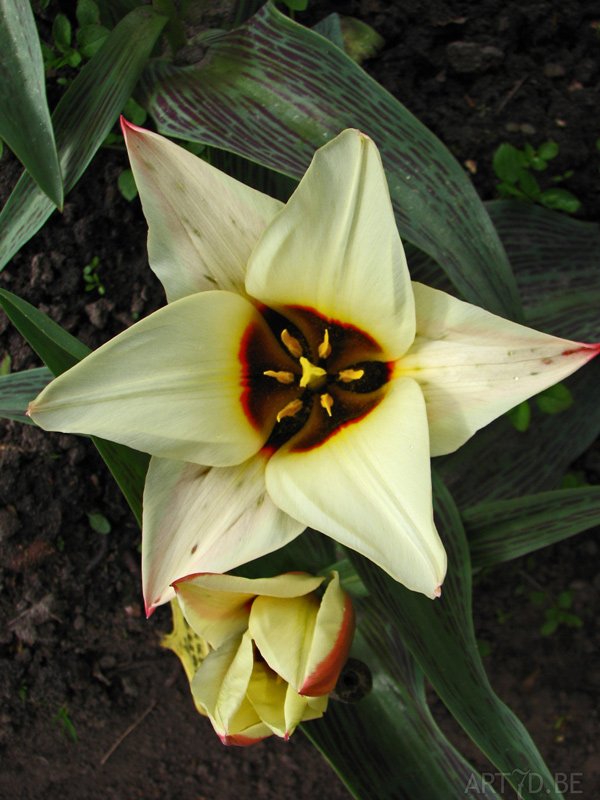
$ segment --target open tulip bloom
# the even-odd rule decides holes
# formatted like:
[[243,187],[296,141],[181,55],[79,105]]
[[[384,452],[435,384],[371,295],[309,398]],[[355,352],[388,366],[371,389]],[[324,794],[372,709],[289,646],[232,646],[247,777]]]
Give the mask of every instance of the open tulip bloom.
[[248,745],[273,734],[287,739],[299,723],[322,716],[348,654],[354,633],[354,613],[350,597],[340,586],[338,574],[333,572],[321,598],[316,592],[325,579],[300,573],[255,580],[227,575],[204,574],[187,576],[174,584],[180,606],[193,632],[209,643],[211,650],[191,680],[191,687],[196,703],[209,717],[223,744]]
[[144,495],[142,562],[147,611],[173,597],[173,581],[196,572],[224,572],[283,546],[310,525],[369,558],[408,588],[436,597],[447,569],[445,553],[433,522],[429,457],[454,452],[479,429],[522,401],[569,375],[597,354],[600,346],[573,342],[531,330],[410,280],[376,144],[358,130],[347,130],[318,150],[293,196],[285,205],[232,179],[165,138],[123,122],[125,138],[149,228],[149,262],[166,289],[168,305],[129,328],[51,383],[29,407],[31,418],[45,429],[94,434],[152,454]]

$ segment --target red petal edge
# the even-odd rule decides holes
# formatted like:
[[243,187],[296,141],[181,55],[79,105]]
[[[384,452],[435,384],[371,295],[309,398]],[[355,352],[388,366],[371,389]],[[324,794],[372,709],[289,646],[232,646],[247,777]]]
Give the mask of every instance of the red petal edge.
[[311,675],[307,677],[299,692],[302,696],[318,697],[328,694],[333,690],[338,679],[340,672],[346,661],[352,643],[355,626],[355,617],[353,605],[348,593],[344,592],[346,596],[346,601],[342,623],[336,641],[327,657],[319,664]]

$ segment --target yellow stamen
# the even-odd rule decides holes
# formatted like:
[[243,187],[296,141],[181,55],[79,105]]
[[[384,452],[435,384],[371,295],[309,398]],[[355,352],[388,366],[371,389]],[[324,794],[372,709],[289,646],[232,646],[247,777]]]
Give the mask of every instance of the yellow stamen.
[[299,399],[295,399],[290,402],[282,409],[278,413],[276,418],[279,423],[284,417],[293,416],[300,411],[303,405]]
[[339,372],[339,378],[342,382],[347,383],[356,380],[358,380],[364,376],[364,370],[345,369]]
[[323,342],[319,345],[318,350],[318,354],[321,359],[325,359],[330,355],[331,351],[331,347],[329,342],[329,338],[328,329],[326,329],[324,333],[324,337]]
[[332,417],[331,409],[333,405],[333,399],[330,394],[327,393],[320,396],[320,403],[322,407],[326,410],[329,417]]
[[293,356],[297,358],[302,357],[303,350],[301,345],[299,341],[294,337],[290,335],[287,329],[284,329],[281,334],[281,339],[283,343],[291,354]]
[[318,385],[323,377],[327,375],[327,371],[312,364],[309,360],[304,357],[300,357],[300,362],[303,372],[300,382],[300,387],[305,388],[310,386],[313,390],[318,388]]
[[279,383],[286,384],[290,384],[294,382],[295,376],[293,373],[285,371],[278,371],[268,370],[262,373],[266,376],[275,378]]

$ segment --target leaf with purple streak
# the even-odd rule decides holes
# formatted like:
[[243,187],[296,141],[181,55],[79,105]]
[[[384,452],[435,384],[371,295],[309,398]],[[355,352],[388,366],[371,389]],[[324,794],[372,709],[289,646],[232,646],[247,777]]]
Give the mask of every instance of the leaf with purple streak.
[[499,239],[482,204],[459,164],[437,138],[336,46],[314,32],[292,22],[268,3],[245,24],[214,42],[201,62],[191,67],[178,67],[162,62],[150,63],[142,78],[145,103],[162,133],[223,148],[298,179],[305,172],[315,150],[346,127],[357,127],[374,139],[382,155],[400,234],[437,259],[466,299],[501,315],[521,319],[522,312],[514,278]]
[[[132,91],[166,20],[148,8],[139,8],[132,12],[115,27],[103,45],[69,87],[52,116],[60,164],[66,193],[76,184],[116,120],[119,113]],[[32,179],[28,173],[24,173],[9,198],[0,215],[0,270],[10,259],[42,226],[55,208],[53,204]]]
[[[440,698],[475,743],[525,800],[548,798],[563,800],[554,780],[524,726],[492,690],[477,651],[472,621],[471,598],[471,566],[466,537],[458,511],[448,491],[434,473],[434,508],[437,526],[448,552],[448,574],[443,586],[441,598],[433,602],[395,582],[379,568],[356,553],[348,551],[350,559],[368,589],[373,599],[386,614],[402,638],[403,643],[418,663]],[[519,779],[530,771],[538,777],[536,784],[519,785]]]
[[600,524],[600,485],[558,490],[505,501],[497,501],[466,509],[461,514],[468,538],[473,568],[484,567],[516,558],[577,534]]
[[[351,655],[363,663],[372,674],[374,691],[354,703],[348,704],[330,700],[327,712],[318,724],[302,724],[303,731],[331,764],[356,799],[363,800],[429,800],[434,797],[452,800],[468,797],[498,798],[497,792],[458,753],[440,730],[430,714],[425,697],[423,673],[404,645],[384,612],[367,601],[365,609],[360,610],[360,624],[356,633]],[[340,686],[360,684],[361,672],[349,665],[348,672],[342,671]]]

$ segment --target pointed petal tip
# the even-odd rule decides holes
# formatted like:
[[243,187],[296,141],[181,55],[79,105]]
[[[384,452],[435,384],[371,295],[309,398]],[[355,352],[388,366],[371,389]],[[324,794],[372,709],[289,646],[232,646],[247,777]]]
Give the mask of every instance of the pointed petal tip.
[[441,597],[442,592],[441,585],[441,583],[434,591],[434,599]]

